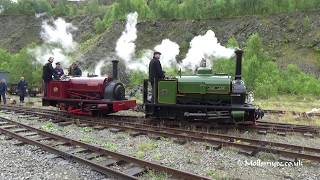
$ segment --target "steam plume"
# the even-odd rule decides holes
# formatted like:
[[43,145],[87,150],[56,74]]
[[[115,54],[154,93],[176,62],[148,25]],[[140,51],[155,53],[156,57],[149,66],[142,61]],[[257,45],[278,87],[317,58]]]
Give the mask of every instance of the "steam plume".
[[136,26],[138,17],[138,13],[136,12],[128,14],[127,19],[126,27],[121,36],[118,40],[116,46],[116,52],[119,57],[127,62],[129,62],[133,57],[135,53],[135,41],[137,38],[137,31]]
[[[199,65],[202,59],[213,58],[231,58],[234,54],[234,50],[223,46],[219,43],[217,37],[216,39],[215,33],[211,30],[209,30],[205,35],[201,35],[194,37],[190,43],[190,49],[189,49],[185,59],[181,62],[183,67],[192,68],[192,69]],[[206,62],[209,63],[211,62]]]
[[47,21],[43,22],[42,26],[41,37],[44,41],[50,44],[56,44],[60,45],[67,51],[72,51],[76,49],[77,43],[74,42],[73,39],[71,32],[72,31],[76,30],[77,28],[72,25],[71,23],[67,23],[66,21],[61,18],[58,18],[58,19],[54,21],[52,26],[48,24],[48,22]]
[[165,67],[169,68],[176,65],[176,56],[179,55],[180,51],[180,48],[178,44],[168,39],[163,39],[165,40],[162,40],[161,44],[156,46],[154,49],[156,51],[158,51],[162,53],[161,56],[161,60],[160,58],[163,67]]
[[77,48],[77,43],[73,39],[71,32],[77,29],[71,23],[67,23],[61,18],[59,18],[53,22],[53,25],[51,25],[46,21],[42,22],[42,27],[40,35],[44,43],[40,46],[33,49],[29,49],[29,53],[35,57],[39,63],[45,64],[49,57],[54,57],[56,62],[58,61],[62,63],[62,67],[67,67],[70,63],[70,59],[67,54],[72,52]]
[[95,75],[101,76],[102,74],[101,73],[101,69],[105,62],[103,61],[105,60],[102,60],[98,62],[95,67]]

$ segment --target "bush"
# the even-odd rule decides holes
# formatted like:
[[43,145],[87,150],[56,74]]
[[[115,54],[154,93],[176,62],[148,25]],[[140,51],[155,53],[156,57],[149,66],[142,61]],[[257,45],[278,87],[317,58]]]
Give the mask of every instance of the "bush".
[[105,28],[103,21],[99,18],[98,17],[95,21],[95,29],[96,33],[100,33],[99,34],[103,32],[104,32]]
[[40,85],[42,81],[41,82],[42,69],[42,65],[38,63],[28,54],[27,49],[28,48],[23,48],[25,49],[20,50],[20,52],[15,54],[12,54],[5,50],[1,49],[0,50],[0,69],[3,70],[10,72],[10,82],[13,83],[18,82],[21,76],[24,76],[27,81],[28,81],[30,85]]

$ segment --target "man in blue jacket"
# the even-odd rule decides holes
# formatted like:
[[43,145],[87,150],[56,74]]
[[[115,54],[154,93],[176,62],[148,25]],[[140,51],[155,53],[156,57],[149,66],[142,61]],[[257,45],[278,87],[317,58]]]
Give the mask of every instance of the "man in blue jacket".
[[24,99],[27,94],[27,90],[28,84],[25,80],[24,77],[21,77],[20,81],[18,83],[17,88],[18,94],[20,97],[20,103],[24,103]]
[[6,104],[6,97],[7,87],[6,83],[4,79],[0,80],[0,105],[1,103],[1,97],[3,100],[4,104]]
[[56,79],[59,79],[57,80],[62,79],[60,78],[64,75],[64,71],[61,66],[60,62],[57,62],[56,65],[55,69],[56,73],[57,74]]

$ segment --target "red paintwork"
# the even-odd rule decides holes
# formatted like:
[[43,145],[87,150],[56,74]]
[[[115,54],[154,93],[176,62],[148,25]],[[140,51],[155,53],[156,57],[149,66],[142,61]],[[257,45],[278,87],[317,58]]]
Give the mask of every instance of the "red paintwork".
[[116,112],[120,111],[124,109],[133,109],[136,105],[136,101],[134,100],[128,100],[124,101],[114,101],[112,102],[113,106],[111,107],[113,107],[113,111]]
[[67,80],[54,80],[49,83],[48,88],[48,97],[51,98],[63,98],[80,97],[84,96],[88,99],[102,99],[103,97],[104,92],[104,88],[109,80],[111,79],[107,78],[101,77],[94,77],[90,78],[86,77],[78,77],[74,78],[71,78]]
[[74,78],[70,78],[69,80],[60,80],[62,81],[55,80],[51,81],[48,85],[48,96],[43,98],[43,101],[48,102],[55,104],[71,113],[81,115],[91,115],[90,109],[94,108],[96,110],[109,113],[113,112],[117,112],[123,110],[133,109],[136,105],[136,100],[110,101],[103,99],[105,87],[108,82],[112,80],[111,78],[99,77],[91,77],[93,78],[85,77],[78,77]]

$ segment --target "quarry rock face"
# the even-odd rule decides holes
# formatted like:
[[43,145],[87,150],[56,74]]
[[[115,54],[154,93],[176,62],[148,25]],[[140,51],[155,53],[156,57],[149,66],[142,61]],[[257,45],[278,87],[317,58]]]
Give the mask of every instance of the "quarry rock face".
[[[192,38],[200,34],[204,34],[210,29],[214,31],[220,43],[224,46],[229,38],[233,36],[237,39],[242,49],[248,37],[254,33],[259,33],[263,40],[266,50],[275,57],[279,65],[283,67],[290,63],[296,64],[302,69],[307,72],[312,73],[318,76],[320,64],[317,50],[320,50],[320,33],[318,28],[320,25],[320,14],[317,10],[312,12],[302,13],[280,14],[268,16],[252,16],[228,18],[222,18],[209,20],[163,21],[150,21],[138,22],[137,27],[138,33],[138,37],[136,41],[136,54],[145,49],[152,49],[164,39],[168,38],[180,45],[180,54],[178,59],[183,59],[189,48],[189,44]],[[125,21],[121,22],[116,22],[103,33],[99,35],[95,35],[94,22],[98,16],[79,16],[65,19],[70,22],[79,29],[73,33],[75,41],[82,43],[94,39],[79,55],[75,57],[90,66],[107,56],[114,58],[116,43],[125,27]],[[33,42],[37,43],[41,43],[40,33],[42,20],[33,16],[0,16],[0,23],[5,25],[0,27],[0,48],[7,49],[12,52],[16,52]]]

